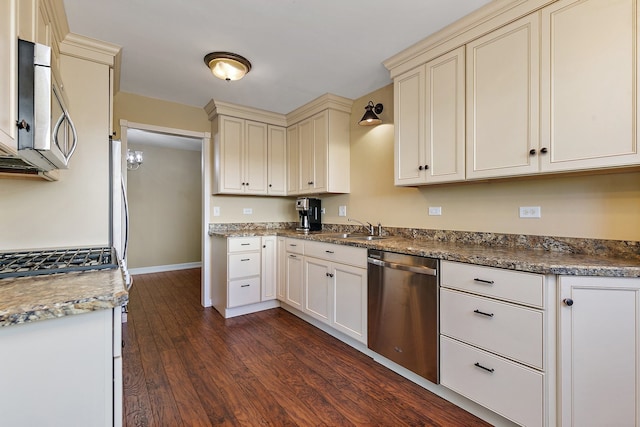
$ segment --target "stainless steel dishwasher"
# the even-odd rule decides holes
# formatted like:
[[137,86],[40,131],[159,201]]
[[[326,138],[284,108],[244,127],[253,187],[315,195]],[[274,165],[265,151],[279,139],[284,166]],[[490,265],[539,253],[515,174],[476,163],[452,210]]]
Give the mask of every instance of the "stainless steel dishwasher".
[[376,250],[368,250],[368,347],[375,352],[432,382],[439,383],[439,282],[437,273],[438,259],[392,253]]

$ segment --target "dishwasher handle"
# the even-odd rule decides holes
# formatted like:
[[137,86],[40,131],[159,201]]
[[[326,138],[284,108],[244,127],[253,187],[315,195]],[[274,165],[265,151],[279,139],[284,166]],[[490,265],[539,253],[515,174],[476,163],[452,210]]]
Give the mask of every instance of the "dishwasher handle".
[[409,265],[386,261],[381,260],[370,257],[366,260],[371,264],[383,267],[388,268],[406,271],[426,275],[437,276],[437,270],[429,267],[421,266]]

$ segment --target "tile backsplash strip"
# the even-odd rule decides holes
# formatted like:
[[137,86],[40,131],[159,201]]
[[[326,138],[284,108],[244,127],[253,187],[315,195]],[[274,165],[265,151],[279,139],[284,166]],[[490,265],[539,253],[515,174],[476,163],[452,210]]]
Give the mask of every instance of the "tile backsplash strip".
[[[494,247],[504,247],[530,249],[564,253],[603,256],[640,260],[640,241],[626,241],[578,238],[496,233],[407,228],[383,227],[383,235],[394,236],[405,238],[469,244],[487,245]],[[297,222],[280,222],[276,223],[210,223],[208,232],[213,233],[221,231],[239,231],[270,230],[277,231],[294,230],[297,225]],[[358,225],[334,224],[323,224],[323,232],[364,232],[363,228]]]

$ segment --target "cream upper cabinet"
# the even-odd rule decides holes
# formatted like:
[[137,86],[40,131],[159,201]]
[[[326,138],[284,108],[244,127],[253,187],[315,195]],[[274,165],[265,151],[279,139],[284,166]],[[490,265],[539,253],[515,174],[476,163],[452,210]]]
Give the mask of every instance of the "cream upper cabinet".
[[336,193],[348,193],[350,189],[350,149],[349,114],[344,112],[331,109],[327,109],[297,123],[300,160],[299,161],[299,194]]
[[219,127],[220,131],[219,138],[216,142],[216,154],[220,160],[217,164],[216,177],[214,184],[217,193],[242,194],[267,194],[267,124],[231,117],[219,116]]
[[637,16],[639,12],[635,0],[562,0],[542,9],[541,148],[548,151],[541,155],[541,170],[546,171],[558,171],[619,166],[639,163],[637,118],[638,46]]
[[559,329],[558,347],[559,351],[559,426],[638,426],[640,369],[640,279],[592,277],[560,276]]
[[539,142],[538,104],[539,100],[539,20],[536,12],[470,42],[466,48],[467,85],[466,98],[466,135],[467,179],[473,179],[536,173],[538,169],[537,153]]
[[282,196],[286,195],[287,185],[287,162],[286,139],[286,128],[278,126],[268,125],[268,138],[267,187],[267,194]]
[[3,0],[0,4],[0,77],[0,121],[0,153],[7,153],[14,154],[17,150],[17,129],[16,125],[17,117],[17,40],[16,36],[17,32],[16,24],[17,14],[17,0]]
[[431,61],[420,67],[394,79],[395,107],[395,185],[414,185],[465,180],[464,128],[465,100],[465,67],[464,46]]
[[297,124],[287,128],[287,136],[286,140],[287,150],[287,186],[286,191],[287,195],[295,195],[299,194],[300,184],[300,155],[299,132],[299,127]]

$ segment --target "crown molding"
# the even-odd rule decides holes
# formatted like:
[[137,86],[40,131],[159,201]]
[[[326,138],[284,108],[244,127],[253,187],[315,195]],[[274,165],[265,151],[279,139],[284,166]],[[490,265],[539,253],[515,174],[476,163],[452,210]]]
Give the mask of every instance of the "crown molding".
[[327,109],[332,109],[350,114],[352,108],[353,100],[333,94],[327,93],[292,111],[286,115],[286,120],[288,125],[292,125],[321,112]]
[[392,79],[401,74],[425,63],[511,22],[516,20],[556,1],[557,0],[495,0],[435,33],[407,48],[382,62],[389,71]]
[[287,123],[285,116],[281,114],[259,109],[211,99],[204,108],[208,115],[209,120],[214,120],[218,115],[222,115],[251,120],[274,125],[286,127]]
[[87,37],[72,33],[68,33],[60,44],[60,52],[63,54],[107,65],[113,68],[116,63],[121,61],[116,59],[121,53],[121,47],[117,45],[101,41]]

